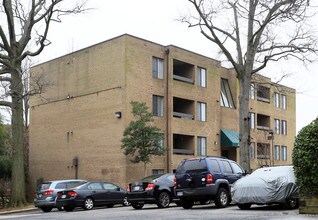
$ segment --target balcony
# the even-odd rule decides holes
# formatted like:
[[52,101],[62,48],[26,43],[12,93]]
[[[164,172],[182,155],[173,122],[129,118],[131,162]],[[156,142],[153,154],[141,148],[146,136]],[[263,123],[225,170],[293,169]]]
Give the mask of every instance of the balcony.
[[261,114],[257,114],[257,129],[259,130],[263,130],[267,131],[271,130],[270,127],[270,116],[265,115]]
[[174,59],[173,62],[173,79],[179,81],[186,83],[193,84],[194,84],[194,78],[195,72],[194,65],[190,64],[177,60]]
[[178,134],[173,134],[173,154],[186,155],[194,155],[194,136]]
[[260,101],[270,103],[270,88],[268,88],[264,86],[258,85],[257,92],[257,100]]
[[194,111],[195,105],[194,101],[180,98],[176,97],[173,97],[173,117],[189,120],[194,120]]

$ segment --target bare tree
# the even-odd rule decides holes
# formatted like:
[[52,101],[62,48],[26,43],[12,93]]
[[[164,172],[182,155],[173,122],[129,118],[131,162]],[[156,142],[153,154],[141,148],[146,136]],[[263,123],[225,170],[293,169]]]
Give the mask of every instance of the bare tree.
[[309,0],[200,0],[187,0],[195,7],[195,12],[183,17],[182,21],[187,23],[191,27],[198,27],[203,35],[212,42],[217,45],[223,55],[234,69],[239,83],[239,120],[240,162],[242,166],[245,170],[250,170],[249,151],[249,94],[252,75],[263,69],[271,61],[277,61],[293,57],[303,62],[313,62],[311,54],[316,54],[317,39],[311,34],[308,20],[314,14],[309,14],[312,7],[308,4],[314,2]]
[[23,122],[23,99],[25,95],[23,87],[23,77],[22,64],[25,59],[29,57],[33,57],[38,55],[42,52],[44,48],[50,44],[47,38],[49,29],[51,22],[61,22],[61,16],[66,15],[80,13],[84,11],[85,2],[73,1],[73,6],[69,1],[61,0],[53,0],[49,1],[43,0],[3,0],[0,9],[0,17],[1,21],[0,30],[0,80],[4,86],[6,92],[3,98],[0,102],[0,106],[5,106],[11,108],[12,115],[11,119],[12,127],[13,151],[12,158],[12,187],[10,203],[11,206],[18,206],[26,203],[25,188],[25,173],[24,154],[23,139],[24,135]]

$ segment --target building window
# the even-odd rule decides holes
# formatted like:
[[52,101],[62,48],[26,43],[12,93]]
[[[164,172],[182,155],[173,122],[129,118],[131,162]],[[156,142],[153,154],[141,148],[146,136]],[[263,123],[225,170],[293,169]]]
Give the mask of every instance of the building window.
[[251,99],[255,99],[255,84],[253,83],[251,83],[250,92],[250,96],[249,94],[250,98]]
[[161,96],[153,95],[153,100],[151,101],[153,101],[152,105],[153,109],[153,115],[156,116],[163,116],[163,97]]
[[250,129],[255,129],[255,113],[250,112],[249,115],[250,113]]
[[163,60],[159,58],[153,57],[152,62],[152,76],[155,78],[163,79]]
[[283,120],[280,122],[282,123],[281,130],[281,134],[283,135],[287,135],[287,121]]
[[270,145],[265,143],[258,143],[257,146],[257,159],[270,159]]
[[280,160],[280,146],[279,145],[275,145],[274,148],[274,160]]
[[249,147],[249,155],[251,160],[254,160],[255,158],[255,143],[251,143]]
[[164,174],[164,169],[152,169],[152,174],[155,175],[160,174]]
[[197,152],[198,156],[206,156],[206,137],[198,137],[197,140]]
[[282,153],[282,160],[285,161],[287,160],[287,146],[283,146],[281,147]]
[[287,108],[287,99],[286,95],[283,95],[282,93],[281,98],[281,108],[286,110]]
[[223,79],[222,77],[221,82],[221,98],[220,96],[221,102],[221,106],[225,107],[234,108],[235,108],[231,92],[229,85],[229,83],[227,79]]
[[199,67],[197,69],[197,85],[201,87],[206,87],[206,69]]
[[280,120],[278,119],[274,119],[274,132],[275,134],[279,134],[280,132]]
[[280,106],[280,94],[275,92],[274,95],[274,106],[277,108],[281,107]]
[[197,120],[200,121],[206,121],[206,103],[198,102],[197,105]]

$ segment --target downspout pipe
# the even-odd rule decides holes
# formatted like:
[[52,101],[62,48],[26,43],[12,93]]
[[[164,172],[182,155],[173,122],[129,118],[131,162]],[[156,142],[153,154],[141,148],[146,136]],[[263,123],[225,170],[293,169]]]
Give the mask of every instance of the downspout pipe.
[[166,94],[166,115],[166,151],[167,149],[166,156],[166,161],[167,173],[170,173],[171,171],[171,159],[170,138],[170,122],[169,118],[170,113],[169,108],[169,98],[170,100],[169,93],[169,69],[169,63],[170,55],[169,57],[170,51],[169,47],[166,47],[165,49],[166,61],[166,92],[165,90]]

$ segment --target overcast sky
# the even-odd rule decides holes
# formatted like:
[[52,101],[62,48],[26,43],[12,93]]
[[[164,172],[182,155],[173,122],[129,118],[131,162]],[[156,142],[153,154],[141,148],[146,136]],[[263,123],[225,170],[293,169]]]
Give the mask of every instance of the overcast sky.
[[[172,44],[197,53],[216,59],[219,59],[216,55],[217,47],[201,35],[198,29],[188,28],[186,24],[177,21],[180,15],[188,11],[191,6],[187,0],[118,0],[114,1],[106,0],[89,0],[89,7],[96,8],[87,13],[63,18],[63,22],[52,25],[49,34],[49,39],[52,43],[35,59],[34,63],[40,63],[112,38],[126,33],[157,43],[164,45]],[[296,89],[296,126],[297,132],[303,127],[315,119],[318,115],[318,76],[317,72],[318,64],[314,64],[305,69],[302,63],[293,62],[289,63],[285,63],[273,64],[261,72],[261,74],[271,77],[273,81],[278,80],[284,73],[289,76],[280,83]]]

